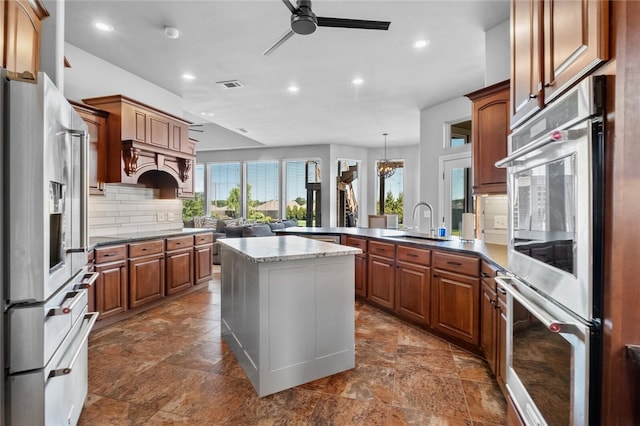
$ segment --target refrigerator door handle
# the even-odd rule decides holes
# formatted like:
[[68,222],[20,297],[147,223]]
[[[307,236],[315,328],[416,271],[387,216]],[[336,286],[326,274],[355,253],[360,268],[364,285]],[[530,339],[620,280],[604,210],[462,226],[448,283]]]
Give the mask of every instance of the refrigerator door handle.
[[93,312],[85,315],[83,320],[88,322],[84,325],[84,329],[80,338],[80,343],[77,348],[67,366],[59,368],[52,370],[49,374],[49,378],[51,378],[70,374],[78,358],[79,357],[92,329],[92,328],[98,317],[98,312]]
[[90,140],[90,136],[88,132],[84,130],[66,129],[66,132],[72,136],[70,137],[78,137],[80,141],[80,155],[81,159],[80,172],[80,208],[81,212],[80,217],[80,247],[76,247],[68,249],[67,252],[71,253],[76,252],[87,252],[88,248],[88,173],[87,169],[88,165],[88,151]]

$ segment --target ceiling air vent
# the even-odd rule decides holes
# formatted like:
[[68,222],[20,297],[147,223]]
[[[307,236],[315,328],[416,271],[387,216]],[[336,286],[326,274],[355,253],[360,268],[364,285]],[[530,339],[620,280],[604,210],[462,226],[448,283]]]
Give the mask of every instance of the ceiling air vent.
[[228,89],[239,88],[244,86],[244,84],[237,80],[231,80],[227,81],[221,81],[216,83],[216,84],[224,89]]

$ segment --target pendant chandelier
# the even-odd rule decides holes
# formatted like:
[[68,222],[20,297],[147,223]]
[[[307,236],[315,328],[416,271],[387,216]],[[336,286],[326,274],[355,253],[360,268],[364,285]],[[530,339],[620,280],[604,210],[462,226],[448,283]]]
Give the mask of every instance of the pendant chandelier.
[[395,170],[395,165],[392,161],[387,158],[386,145],[386,141],[388,133],[383,133],[384,139],[384,159],[378,160],[377,165],[377,173],[380,177],[385,179],[390,177],[394,174]]

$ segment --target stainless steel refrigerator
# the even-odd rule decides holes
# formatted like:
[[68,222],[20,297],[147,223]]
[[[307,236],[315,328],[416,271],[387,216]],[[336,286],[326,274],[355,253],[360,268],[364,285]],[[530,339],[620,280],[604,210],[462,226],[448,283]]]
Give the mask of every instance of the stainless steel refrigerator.
[[3,384],[4,420],[7,425],[76,425],[86,397],[88,376],[87,339],[98,314],[87,312],[88,291],[98,275],[87,273],[87,212],[88,190],[86,165],[88,129],[61,93],[44,73],[40,73],[36,84],[8,80],[3,69],[1,81],[2,109],[2,237],[1,262],[3,286]]

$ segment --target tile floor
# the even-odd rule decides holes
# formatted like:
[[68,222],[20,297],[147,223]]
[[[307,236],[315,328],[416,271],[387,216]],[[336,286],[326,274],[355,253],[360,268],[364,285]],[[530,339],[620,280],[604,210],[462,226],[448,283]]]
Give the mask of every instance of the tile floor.
[[191,294],[162,306],[94,332],[89,341],[89,394],[79,425],[404,425],[489,425],[506,423],[506,403],[484,360],[365,304],[356,301],[356,368],[259,399],[240,366],[220,336],[220,277],[218,268],[207,290]]

